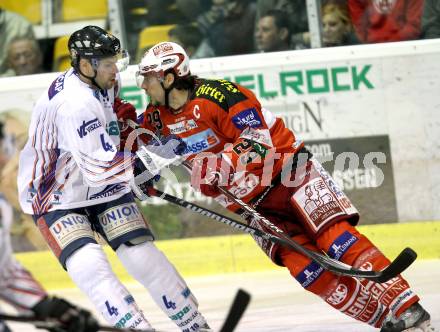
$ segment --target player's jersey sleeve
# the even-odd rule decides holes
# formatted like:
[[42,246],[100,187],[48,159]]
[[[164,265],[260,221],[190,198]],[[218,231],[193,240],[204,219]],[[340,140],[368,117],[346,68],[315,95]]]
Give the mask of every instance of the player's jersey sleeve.
[[66,150],[70,151],[86,181],[89,186],[100,186],[129,181],[132,175],[131,166],[133,157],[130,153],[119,152],[117,146],[108,133],[105,127],[105,120],[99,112],[99,102],[90,99],[87,104],[78,105],[73,103],[66,103],[62,105],[62,110],[57,121],[63,138],[61,144]]

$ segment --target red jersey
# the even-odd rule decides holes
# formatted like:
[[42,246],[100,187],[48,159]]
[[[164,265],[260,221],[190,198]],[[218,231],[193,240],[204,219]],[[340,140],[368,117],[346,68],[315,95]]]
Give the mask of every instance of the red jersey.
[[423,0],[349,0],[348,3],[351,20],[355,29],[357,36],[361,42],[368,43],[400,41],[417,39],[420,35],[421,31],[421,19],[423,7]]
[[[232,172],[241,174],[238,180],[227,186],[228,190],[237,197],[247,202],[255,197],[271,184],[272,179],[280,173],[283,166],[295,152],[304,146],[301,140],[297,142],[293,133],[287,128],[282,120],[263,108],[253,93],[249,90],[237,84],[224,80],[211,80],[199,79],[188,101],[177,114],[163,107],[149,105],[145,112],[142,127],[164,136],[172,134],[179,136],[184,140],[187,146],[185,153],[190,160],[202,152],[211,152],[222,156],[232,167]],[[216,199],[224,206],[232,210],[239,208],[223,195],[219,195]]]

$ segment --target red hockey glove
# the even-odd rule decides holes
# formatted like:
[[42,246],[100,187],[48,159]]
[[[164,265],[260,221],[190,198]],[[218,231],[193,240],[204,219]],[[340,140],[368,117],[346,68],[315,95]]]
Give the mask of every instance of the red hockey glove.
[[[136,110],[134,106],[128,102],[117,97],[115,97],[113,108],[117,116],[119,124],[120,134],[120,150],[123,150],[125,147],[127,139],[134,129],[127,123],[127,120],[131,120],[135,122],[137,121],[137,117]],[[132,145],[130,150],[133,152],[137,150],[137,143],[135,139],[130,145]]]
[[207,155],[200,157],[196,157],[193,161],[193,165],[191,177],[191,186],[196,190],[202,192],[205,196],[215,197],[219,195],[220,193],[218,186],[225,186],[229,184],[230,175],[232,175],[229,164],[220,157],[213,154],[208,157]]

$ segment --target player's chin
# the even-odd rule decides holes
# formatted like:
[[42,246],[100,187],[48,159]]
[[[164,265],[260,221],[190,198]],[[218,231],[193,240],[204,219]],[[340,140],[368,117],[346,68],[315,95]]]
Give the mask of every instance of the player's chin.
[[150,95],[148,95],[150,100],[150,103],[155,106],[160,106],[161,104],[161,102],[157,99]]
[[110,79],[107,83],[107,89],[113,88],[114,87],[116,83],[116,79],[114,78],[112,79]]

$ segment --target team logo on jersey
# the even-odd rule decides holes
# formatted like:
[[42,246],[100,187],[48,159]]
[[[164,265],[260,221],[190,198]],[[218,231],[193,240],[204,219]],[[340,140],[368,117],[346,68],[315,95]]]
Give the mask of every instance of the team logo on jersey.
[[201,152],[209,149],[217,145],[220,141],[220,140],[210,128],[201,132],[182,139],[186,144],[186,146],[184,154],[193,154]]
[[32,203],[37,194],[37,191],[35,189],[31,188],[30,189],[29,188],[27,192],[27,196],[26,198],[27,202]]
[[188,120],[184,120],[174,124],[167,125],[167,126],[169,129],[171,134],[175,134],[175,135],[183,133],[189,131],[198,127],[194,119],[190,119]]
[[117,121],[111,121],[106,125],[106,129],[107,133],[111,136],[118,136],[120,135],[119,126]]
[[196,91],[195,94],[197,97],[202,96],[202,95],[211,99],[213,99],[221,103],[226,99],[226,97],[217,87],[213,87],[208,83],[206,83],[199,86]]
[[242,130],[247,127],[248,127],[254,128],[261,127],[263,123],[255,108],[250,108],[245,110],[244,110],[232,117],[232,120],[234,124],[238,129]]
[[[61,204],[61,200],[62,192],[57,190],[55,190],[51,195],[50,203],[55,205],[60,204]],[[30,203],[33,203],[34,200],[37,196],[37,190],[33,188],[29,189],[28,188],[27,194],[26,201]]]
[[96,118],[89,121],[83,121],[82,125],[77,129],[78,134],[80,138],[87,136],[87,134],[93,131],[102,126],[102,125],[98,118]]
[[102,198],[111,196],[125,189],[125,187],[120,184],[116,184],[112,185],[109,185],[104,188],[104,190],[90,196],[89,198],[90,200]]

